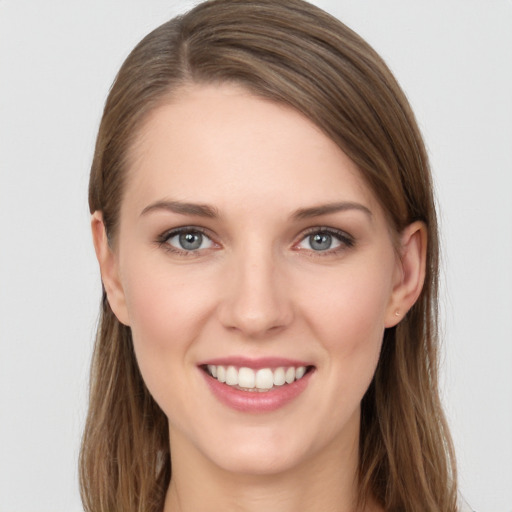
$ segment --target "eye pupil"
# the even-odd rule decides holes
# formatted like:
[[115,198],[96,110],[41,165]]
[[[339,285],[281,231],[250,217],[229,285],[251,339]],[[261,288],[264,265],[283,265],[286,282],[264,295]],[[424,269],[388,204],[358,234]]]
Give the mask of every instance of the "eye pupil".
[[181,233],[179,236],[179,242],[182,248],[186,250],[192,250],[199,249],[202,244],[202,239],[203,237],[201,233],[187,232],[189,233]]
[[317,233],[310,236],[310,245],[312,249],[317,251],[326,250],[330,248],[332,244],[332,236],[327,233]]

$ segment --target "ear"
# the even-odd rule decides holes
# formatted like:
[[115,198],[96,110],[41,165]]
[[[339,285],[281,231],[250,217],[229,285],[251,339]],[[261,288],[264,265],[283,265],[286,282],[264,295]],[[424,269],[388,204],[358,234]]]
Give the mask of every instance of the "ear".
[[426,225],[422,222],[418,221],[411,224],[404,229],[400,236],[400,243],[399,254],[397,258],[397,264],[395,282],[387,311],[385,327],[392,327],[399,323],[418,298],[422,290],[425,278],[426,266],[427,232]]
[[119,274],[119,268],[118,259],[108,240],[103,220],[102,212],[96,210],[91,217],[91,225],[93,241],[96,255],[100,268],[102,282],[108,299],[109,305],[120,322],[126,325],[129,325],[125,296]]

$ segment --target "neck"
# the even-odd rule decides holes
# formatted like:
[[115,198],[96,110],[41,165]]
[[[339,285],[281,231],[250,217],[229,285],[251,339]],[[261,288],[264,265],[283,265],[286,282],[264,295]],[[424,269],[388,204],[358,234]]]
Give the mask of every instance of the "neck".
[[218,511],[261,512],[261,510],[271,510],[275,512],[307,512],[319,510],[326,512],[352,512],[356,511],[358,449],[357,440],[349,446],[329,445],[312,459],[304,461],[300,466],[278,473],[261,475],[233,473],[220,468],[205,458],[192,447],[178,434],[174,433],[171,437],[171,446],[173,474],[166,498],[164,512],[214,512]]

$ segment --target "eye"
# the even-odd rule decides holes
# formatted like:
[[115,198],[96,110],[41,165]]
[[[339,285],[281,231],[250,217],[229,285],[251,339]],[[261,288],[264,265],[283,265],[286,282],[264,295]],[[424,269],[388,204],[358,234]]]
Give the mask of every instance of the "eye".
[[354,241],[352,237],[343,231],[324,228],[318,229],[311,231],[297,244],[296,248],[303,250],[307,250],[321,253],[322,252],[333,253],[340,249],[354,246]]
[[185,227],[168,232],[163,235],[162,236],[159,241],[161,244],[165,244],[167,249],[177,252],[187,252],[189,253],[212,248],[216,244],[203,232],[196,228]]

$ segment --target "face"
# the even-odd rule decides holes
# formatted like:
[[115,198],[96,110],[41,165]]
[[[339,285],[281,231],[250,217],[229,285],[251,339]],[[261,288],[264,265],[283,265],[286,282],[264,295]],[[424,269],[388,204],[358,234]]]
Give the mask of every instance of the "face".
[[331,456],[357,453],[360,402],[370,383],[378,361],[384,329],[398,322],[395,312],[402,307],[404,271],[383,212],[350,159],[312,123],[293,109],[258,98],[236,86],[189,86],[151,114],[133,148],[114,249],[97,248],[109,301],[119,319],[131,327],[137,360],[148,388],[170,421],[171,451],[227,470],[248,473],[273,473]]

